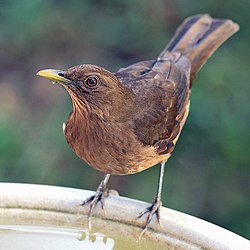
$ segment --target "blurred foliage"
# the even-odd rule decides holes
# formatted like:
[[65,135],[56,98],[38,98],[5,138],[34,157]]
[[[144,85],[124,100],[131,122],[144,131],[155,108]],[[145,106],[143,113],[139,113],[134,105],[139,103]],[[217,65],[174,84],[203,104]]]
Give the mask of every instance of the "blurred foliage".
[[[114,71],[123,66],[132,62],[156,57],[171,37],[176,28],[185,17],[199,13],[208,13],[215,17],[230,18],[239,23],[242,29],[220,48],[201,71],[196,80],[192,92],[191,112],[173,155],[167,165],[163,197],[164,205],[196,216],[212,222],[249,238],[250,234],[250,205],[249,192],[250,138],[249,127],[250,121],[249,46],[250,39],[249,16],[250,2],[246,0],[239,1],[229,0],[190,1],[186,0],[144,0],[111,0],[107,1],[93,0],[77,1],[19,0],[0,0],[0,173],[1,181],[37,183],[76,187],[95,190],[103,176],[85,164],[68,148],[62,133],[61,126],[71,109],[70,99],[62,89],[57,86],[53,86],[43,79],[36,77],[37,70],[45,68],[60,68],[65,69],[76,64],[89,63],[100,65]],[[111,187],[119,190],[120,194],[138,199],[150,201],[156,190],[158,166],[138,174],[124,177],[113,177],[110,182]]]

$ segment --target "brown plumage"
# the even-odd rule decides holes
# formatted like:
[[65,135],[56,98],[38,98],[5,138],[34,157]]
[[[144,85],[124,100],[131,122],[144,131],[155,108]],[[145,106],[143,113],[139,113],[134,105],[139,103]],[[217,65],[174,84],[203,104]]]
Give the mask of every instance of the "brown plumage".
[[172,152],[188,115],[190,91],[193,79],[201,67],[217,48],[234,33],[238,30],[238,25],[229,20],[213,19],[208,15],[199,15],[186,19],[178,29],[175,35],[157,59],[139,62],[121,69],[114,74],[98,66],[87,64],[73,67],[65,71],[45,70],[37,73],[63,85],[71,96],[73,108],[65,127],[65,136],[69,145],[79,157],[98,170],[107,174],[105,179],[100,185],[96,195],[86,201],[91,201],[90,219],[96,202],[102,197],[109,175],[124,175],[136,173],[146,169],[158,163],[162,163],[161,172],[157,195],[151,207],[142,212],[140,215],[150,212],[143,233],[145,232],[154,212],[159,220],[160,197],[164,165]]

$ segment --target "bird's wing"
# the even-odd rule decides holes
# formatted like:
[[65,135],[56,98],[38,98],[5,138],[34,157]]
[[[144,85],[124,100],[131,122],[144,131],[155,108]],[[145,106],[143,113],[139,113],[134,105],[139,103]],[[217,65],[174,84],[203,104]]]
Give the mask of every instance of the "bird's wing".
[[148,60],[146,61],[142,61],[135,63],[132,64],[126,67],[119,69],[115,74],[121,82],[125,84],[126,85],[128,85],[133,82],[133,80],[137,79],[151,70],[155,62],[155,60]]
[[132,89],[136,96],[139,109],[133,121],[134,127],[134,131],[138,139],[146,146],[155,146],[158,154],[166,154],[171,152],[174,148],[174,140],[179,135],[182,121],[188,108],[189,98],[189,84],[190,64],[187,58],[182,56],[179,54],[169,54],[169,56],[163,59],[158,58],[158,60],[146,61],[134,64],[126,68],[119,70],[116,74],[117,77],[123,84]]

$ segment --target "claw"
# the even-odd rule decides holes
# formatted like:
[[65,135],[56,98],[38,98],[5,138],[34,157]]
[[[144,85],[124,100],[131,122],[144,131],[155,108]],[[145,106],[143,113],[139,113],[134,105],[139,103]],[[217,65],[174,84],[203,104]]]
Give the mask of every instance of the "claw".
[[161,201],[161,196],[163,180],[165,165],[165,161],[161,162],[161,166],[159,174],[158,185],[157,193],[155,197],[152,202],[151,206],[150,206],[144,210],[140,213],[139,214],[137,218],[141,218],[144,214],[149,213],[147,219],[146,218],[146,223],[139,237],[139,241],[140,240],[147,230],[152,219],[154,214],[155,214],[160,227],[162,227],[162,225],[160,219],[160,208],[162,204]]
[[87,217],[87,221],[89,232],[91,232],[92,226],[92,218],[94,210],[98,202],[100,201],[103,212],[104,210],[104,215],[106,215],[106,212],[104,200],[109,196],[109,191],[106,186],[110,175],[106,175],[104,179],[100,184],[95,194],[95,195],[92,196],[83,201],[81,205],[83,206],[87,204],[88,203],[90,203],[90,207],[89,212]]
[[161,201],[157,196],[153,201],[151,206],[147,207],[147,208],[138,214],[137,218],[140,218],[147,213],[148,213],[147,220],[146,218],[146,223],[139,237],[139,241],[148,229],[150,223],[151,223],[154,213],[156,216],[157,220],[161,227],[160,214]]
[[94,195],[89,197],[81,203],[81,206],[83,206],[90,202],[94,199],[95,196]]
[[102,211],[103,209],[105,216],[106,214],[104,199],[109,196],[108,195],[103,193],[108,193],[108,191],[105,187],[104,191],[101,187],[100,191],[99,188],[94,195],[88,198],[84,201],[83,201],[81,205],[83,206],[87,204],[88,203],[90,203],[90,207],[89,212],[87,217],[88,227],[88,228],[91,233],[92,225],[92,219],[93,213],[95,208],[99,201],[101,203]]

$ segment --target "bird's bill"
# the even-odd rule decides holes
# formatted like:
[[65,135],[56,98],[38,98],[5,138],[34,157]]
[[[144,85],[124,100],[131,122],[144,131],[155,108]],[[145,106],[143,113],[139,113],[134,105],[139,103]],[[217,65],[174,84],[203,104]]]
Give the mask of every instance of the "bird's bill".
[[71,82],[70,80],[62,76],[64,75],[64,71],[60,70],[50,69],[46,69],[44,70],[39,71],[36,75],[44,77],[52,81],[52,82],[61,83],[67,83]]

